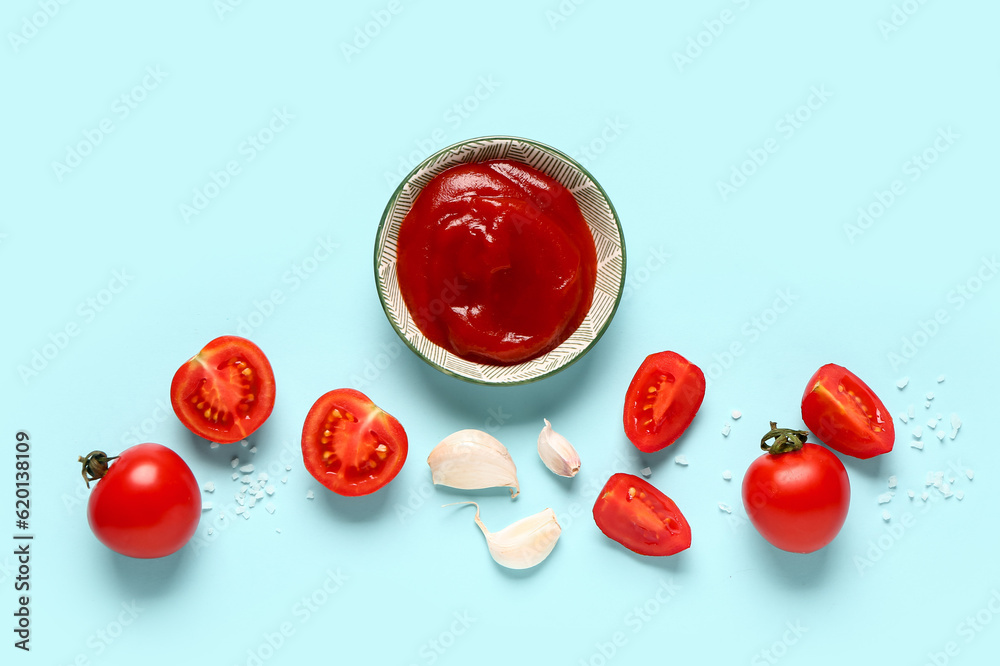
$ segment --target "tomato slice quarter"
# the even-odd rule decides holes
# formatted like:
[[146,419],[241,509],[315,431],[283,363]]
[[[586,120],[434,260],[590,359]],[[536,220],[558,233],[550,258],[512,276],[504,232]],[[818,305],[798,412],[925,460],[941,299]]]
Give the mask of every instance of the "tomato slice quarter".
[[821,367],[810,380],[803,395],[801,407],[803,421],[820,441],[839,452],[863,459],[886,453],[892,450],[895,438],[894,428],[891,416],[880,399],[861,379],[845,368],[835,364],[828,364]]
[[233,443],[248,437],[264,423],[272,412],[276,395],[273,371],[266,357],[259,347],[249,340],[236,336],[222,336],[211,341],[196,355],[179,368],[173,377],[170,395],[174,411],[183,424],[196,435],[217,443]]
[[406,433],[398,421],[375,405],[365,394],[352,389],[336,389],[321,396],[309,411],[302,431],[302,452],[305,465],[310,474],[331,491],[344,496],[358,496],[372,493],[383,487],[396,476],[405,462],[408,446]]
[[654,556],[671,555],[691,547],[691,532],[690,525],[674,502],[667,496],[642,478],[627,473],[617,473],[610,478],[602,490],[593,508],[593,516],[598,527],[605,535],[638,554]]
[[665,351],[648,356],[639,367],[628,388],[625,401],[623,418],[625,432],[630,441],[640,450],[648,453],[660,450],[675,442],[692,422],[704,398],[706,385],[704,375],[700,368],[675,352]]

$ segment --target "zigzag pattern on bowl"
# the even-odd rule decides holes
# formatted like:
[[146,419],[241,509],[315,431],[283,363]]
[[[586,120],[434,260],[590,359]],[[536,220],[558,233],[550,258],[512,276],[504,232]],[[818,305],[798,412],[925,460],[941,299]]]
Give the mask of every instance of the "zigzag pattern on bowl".
[[[586,351],[610,320],[624,284],[624,270],[621,235],[614,213],[599,187],[575,165],[529,142],[511,138],[488,138],[469,142],[427,161],[390,202],[376,245],[378,260],[378,289],[390,321],[410,345],[430,363],[447,372],[475,382],[494,384],[516,384],[536,380],[561,368]],[[419,330],[404,303],[397,280],[396,263],[398,231],[405,215],[423,187],[438,174],[454,165],[492,159],[510,159],[530,165],[562,183],[573,193],[594,237],[598,260],[598,271],[592,308],[580,327],[558,347],[544,355],[520,364],[507,366],[488,366],[467,361],[430,342]]]

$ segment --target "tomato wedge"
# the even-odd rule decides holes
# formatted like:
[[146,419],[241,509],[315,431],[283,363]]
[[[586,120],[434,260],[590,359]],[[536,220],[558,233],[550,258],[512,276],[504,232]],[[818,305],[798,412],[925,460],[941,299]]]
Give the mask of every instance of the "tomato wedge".
[[823,366],[814,374],[806,388],[802,399],[801,408],[803,421],[819,440],[839,452],[859,458],[866,459],[892,451],[895,438],[894,428],[891,416],[880,399],[861,379],[845,368],[831,363]]
[[177,370],[172,381],[170,393],[172,406],[176,415],[191,432],[208,440],[220,443],[233,443],[248,437],[264,423],[272,412],[276,395],[273,371],[264,353],[252,341],[236,336],[223,336],[213,340]]
[[302,450],[305,466],[312,476],[330,490],[343,496],[358,496],[372,493],[383,487],[395,477],[405,462],[408,446],[406,433],[398,421],[378,407],[364,393],[351,389],[336,389],[321,396],[309,411],[302,431]]
[[691,527],[674,502],[667,496],[642,478],[627,473],[617,473],[610,478],[602,490],[593,508],[593,516],[598,527],[605,535],[638,554],[654,556],[671,555],[691,547]]
[[675,442],[692,422],[704,399],[706,384],[702,370],[675,352],[665,351],[648,356],[639,367],[628,388],[625,401],[623,419],[626,436],[640,450],[648,453],[660,450]]

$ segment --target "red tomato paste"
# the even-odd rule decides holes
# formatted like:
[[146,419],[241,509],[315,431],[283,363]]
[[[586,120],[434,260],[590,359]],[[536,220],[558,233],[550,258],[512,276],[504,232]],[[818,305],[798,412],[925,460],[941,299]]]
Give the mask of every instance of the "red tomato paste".
[[530,166],[505,159],[457,165],[439,174],[425,186],[401,224],[398,238],[397,275],[404,302],[420,330],[430,341],[467,360],[494,365],[516,364],[541,355],[558,346],[578,328],[592,305],[597,265],[594,239],[573,195],[560,183]]

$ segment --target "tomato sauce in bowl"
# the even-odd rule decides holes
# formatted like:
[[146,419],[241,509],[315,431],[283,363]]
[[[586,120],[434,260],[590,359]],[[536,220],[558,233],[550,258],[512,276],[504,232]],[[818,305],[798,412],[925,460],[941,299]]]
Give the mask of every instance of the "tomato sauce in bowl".
[[593,301],[597,270],[597,255],[593,236],[572,193],[559,182],[530,166],[511,160],[502,159],[456,165],[436,175],[422,190],[400,225],[397,247],[397,279],[403,300],[418,328],[431,342],[464,359],[481,364],[508,365],[521,363],[549,352],[571,336],[585,318]]

